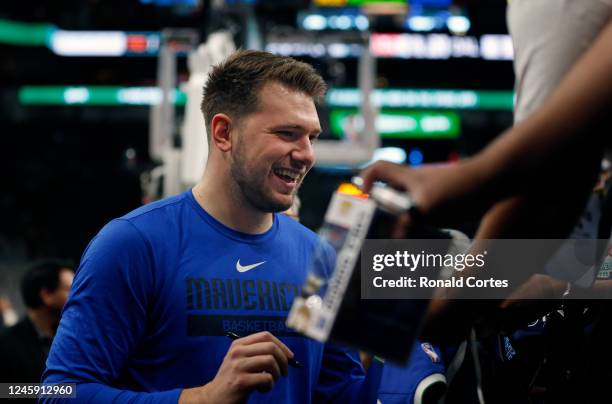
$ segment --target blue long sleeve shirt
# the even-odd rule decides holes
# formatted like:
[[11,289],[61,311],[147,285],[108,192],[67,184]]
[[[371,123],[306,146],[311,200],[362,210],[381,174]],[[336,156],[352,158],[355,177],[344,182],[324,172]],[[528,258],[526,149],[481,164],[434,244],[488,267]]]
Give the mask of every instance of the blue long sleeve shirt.
[[[376,369],[366,378],[356,352],[317,342],[299,335],[285,326],[285,319],[293,299],[298,293],[313,260],[314,251],[322,246],[317,236],[296,222],[282,215],[275,215],[273,225],[267,232],[257,235],[239,233],[221,224],[200,207],[190,190],[183,194],[144,206],[106,225],[87,247],[80,264],[52,346],[43,378],[45,383],[75,382],[77,402],[177,402],[182,389],[204,385],[214,378],[231,343],[225,332],[230,331],[243,336],[265,330],[270,331],[287,345],[305,367],[298,369],[289,367],[289,375],[278,380],[270,393],[251,393],[249,402],[307,403],[312,402],[374,402],[381,370]],[[331,248],[325,248],[318,263],[331,273],[335,257]]]

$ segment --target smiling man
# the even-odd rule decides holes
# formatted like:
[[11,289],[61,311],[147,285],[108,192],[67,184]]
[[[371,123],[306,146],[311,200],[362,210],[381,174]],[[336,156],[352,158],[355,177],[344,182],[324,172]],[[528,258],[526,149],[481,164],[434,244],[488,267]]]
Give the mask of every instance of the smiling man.
[[207,167],[200,184],[180,195],[152,203],[107,224],[85,250],[47,365],[45,383],[77,382],[77,401],[101,401],[230,403],[235,402],[375,402],[379,372],[370,370],[366,378],[356,353],[301,337],[285,326],[286,315],[313,262],[329,273],[333,267],[334,256],[331,247],[321,244],[316,235],[281,213],[291,207],[301,182],[315,161],[312,144],[321,130],[314,103],[325,95],[325,83],[311,66],[291,59],[257,51],[239,51],[214,68],[206,85],[202,105],[210,143]]

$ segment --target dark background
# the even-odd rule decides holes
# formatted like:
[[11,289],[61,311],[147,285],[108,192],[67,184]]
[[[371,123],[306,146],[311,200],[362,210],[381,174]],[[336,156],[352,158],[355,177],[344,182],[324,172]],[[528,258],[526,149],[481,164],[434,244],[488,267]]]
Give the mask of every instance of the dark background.
[[[124,107],[64,106],[22,106],[16,96],[22,85],[104,85],[149,86],[156,84],[157,57],[63,57],[54,55],[47,47],[28,47],[0,44],[0,122],[2,190],[0,196],[0,272],[40,257],[53,256],[78,260],[87,243],[107,221],[141,205],[140,175],[159,164],[148,156],[149,107],[136,106]],[[244,45],[246,36],[244,28],[247,5],[214,9],[208,0],[195,7],[162,7],[133,0],[3,1],[0,7],[0,19],[34,23],[50,23],[67,30],[101,30],[158,31],[167,27],[195,28],[203,41],[208,33],[220,28],[232,29],[237,46]],[[514,82],[511,61],[484,61],[480,59],[457,59],[428,61],[384,59],[378,61],[378,75],[389,87],[511,90]],[[511,123],[511,111],[461,111],[462,134],[458,141],[386,140],[383,145],[401,147],[407,150],[415,146],[424,151],[427,162],[445,161],[450,151],[466,156],[479,150]],[[339,182],[350,177],[350,172],[322,170],[314,168],[301,189],[303,223],[316,230],[321,220],[330,196]],[[295,30],[298,12],[310,6],[309,1],[260,1],[254,8],[263,38],[269,32],[285,29]],[[505,33],[505,0],[482,0],[463,4],[472,24],[468,35],[478,36],[483,33]],[[356,88],[356,60],[314,60],[306,58],[332,83]],[[179,63],[179,80],[188,79],[183,57]],[[343,63],[343,77],[334,77],[333,63]],[[12,284],[0,275],[1,289]]]

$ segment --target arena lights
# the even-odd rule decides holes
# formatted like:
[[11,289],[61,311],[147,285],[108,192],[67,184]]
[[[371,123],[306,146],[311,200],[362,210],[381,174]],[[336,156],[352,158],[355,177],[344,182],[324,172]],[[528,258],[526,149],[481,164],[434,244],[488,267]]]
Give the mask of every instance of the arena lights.
[[[460,119],[457,113],[451,112],[440,112],[397,110],[384,110],[379,113],[376,122],[376,130],[383,139],[456,139],[460,134]],[[356,109],[331,109],[330,114],[330,128],[333,135],[339,138],[350,138],[356,133],[363,129],[363,120]]]
[[[398,164],[402,164],[406,163],[408,156],[404,149],[397,147],[381,147],[374,150],[373,153],[372,158],[359,166],[360,168],[364,168],[369,165],[377,161],[386,161]],[[340,165],[328,164],[321,164],[317,161],[317,170],[324,172],[339,174],[343,174],[347,171],[353,171],[354,167],[338,164]],[[361,192],[356,192],[357,188],[352,185],[348,186],[342,187],[342,192],[357,195],[361,195]]]
[[378,57],[393,57],[411,59],[438,59],[461,58],[482,58],[488,60],[513,60],[513,55],[512,41],[508,35],[483,35],[479,40],[472,36],[458,36],[442,34],[431,34],[425,35],[419,34],[373,33],[370,44],[372,53]]
[[468,32],[471,26],[470,20],[466,16],[456,15],[452,15],[446,20],[446,24],[449,30],[450,31],[455,34],[464,34]]
[[[130,87],[108,86],[67,87],[61,86],[24,86],[19,90],[18,97],[20,103],[24,105],[72,105],[109,106],[130,105],[139,106],[156,105],[160,103],[162,98],[162,93],[160,88],[156,87]],[[177,105],[184,105],[186,102],[186,97],[184,93],[175,89],[171,96],[173,101]]]
[[304,16],[301,21],[301,24],[304,29],[309,30],[317,31],[326,29],[329,25],[325,16],[318,14],[309,14],[311,15]]
[[[441,34],[411,34],[389,33],[372,33],[370,40],[370,49],[373,55],[380,58],[426,59],[431,60],[445,60],[453,58],[480,58],[491,61],[495,60],[508,61],[513,59],[513,51],[511,39],[508,35],[483,35],[480,39],[472,36],[468,36]],[[361,45],[356,43],[330,42],[332,43],[316,42],[307,39],[290,41],[270,39],[265,50],[276,54],[288,56],[322,58],[320,57],[351,58],[359,57],[361,50]]]
[[332,13],[334,14],[325,13],[301,14],[299,18],[299,23],[302,28],[309,31],[336,30],[353,30],[364,31],[369,28],[369,22],[366,16],[359,14],[346,12],[348,13]]
[[285,42],[269,41],[266,46],[267,51],[278,55],[298,57],[310,57],[315,58],[330,57],[339,59],[348,58],[356,58],[360,56],[361,52],[361,44],[356,43],[348,44],[340,42],[318,43],[305,40],[304,42]]
[[131,56],[139,55],[144,56],[155,56],[159,50],[160,42],[160,34],[156,32],[136,32],[132,33],[120,31],[69,31],[57,30],[51,35],[49,47],[56,54],[62,56],[80,56],[85,57],[89,56],[108,57]]
[[419,14],[411,10],[412,15],[407,17],[404,26],[409,30],[415,32],[426,32],[439,31],[447,29],[454,35],[465,35],[471,27],[471,23],[468,17],[463,15],[454,15],[450,12],[446,10],[442,10],[435,12],[431,12]]
[[424,160],[424,156],[422,152],[419,148],[413,148],[410,152],[408,156],[409,162],[411,166],[418,166],[422,164]]
[[371,161],[364,165],[368,165],[374,162],[379,161],[387,161],[392,162],[398,164],[403,164],[406,160],[407,156],[405,150],[397,147],[383,147],[375,150],[373,157]]
[[66,56],[91,57],[150,56],[157,55],[160,45],[160,32],[92,31],[73,31],[61,30],[50,24],[38,24],[22,23],[5,20],[0,20],[0,43],[25,46],[46,46],[57,55]]
[[432,31],[440,25],[436,18],[432,16],[414,16],[407,19],[406,24],[410,30],[418,32],[427,32]]
[[[378,89],[373,92],[373,103],[378,107],[405,108],[428,108],[461,109],[504,110],[512,110],[514,105],[514,94],[510,91],[489,91],[455,90],[406,89],[405,89]],[[333,107],[357,107],[361,102],[361,94],[357,88],[334,88],[327,91],[326,104]]]
[[[368,18],[356,9],[345,9],[335,10],[323,9],[313,13],[301,13],[298,20],[299,24],[302,29],[309,31],[337,30],[342,31],[352,30],[365,31],[369,29],[369,22]],[[471,25],[469,18],[459,15],[453,15],[449,12],[444,10],[425,15],[411,15],[406,17],[404,25],[408,30],[416,32],[429,32],[437,30],[444,30],[446,27],[451,33],[459,35],[464,35],[469,29]]]
[[480,41],[481,53],[482,58],[488,60],[511,60],[513,57],[513,46],[511,38],[509,35],[496,35],[488,34],[482,36]]
[[63,56],[122,56],[126,53],[127,47],[127,40],[125,32],[115,31],[100,32],[90,31],[63,31],[55,31],[51,37],[50,46],[51,50],[58,55]]

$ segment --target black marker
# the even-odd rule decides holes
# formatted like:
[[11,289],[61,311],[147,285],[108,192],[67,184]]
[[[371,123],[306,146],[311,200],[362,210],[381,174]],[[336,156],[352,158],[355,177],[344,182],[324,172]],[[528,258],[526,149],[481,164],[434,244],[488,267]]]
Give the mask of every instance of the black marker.
[[[294,358],[288,358],[288,364],[293,367],[296,368],[302,368],[303,366],[301,363]],[[234,340],[241,338],[239,335],[230,331],[228,331],[224,334],[231,339]]]

